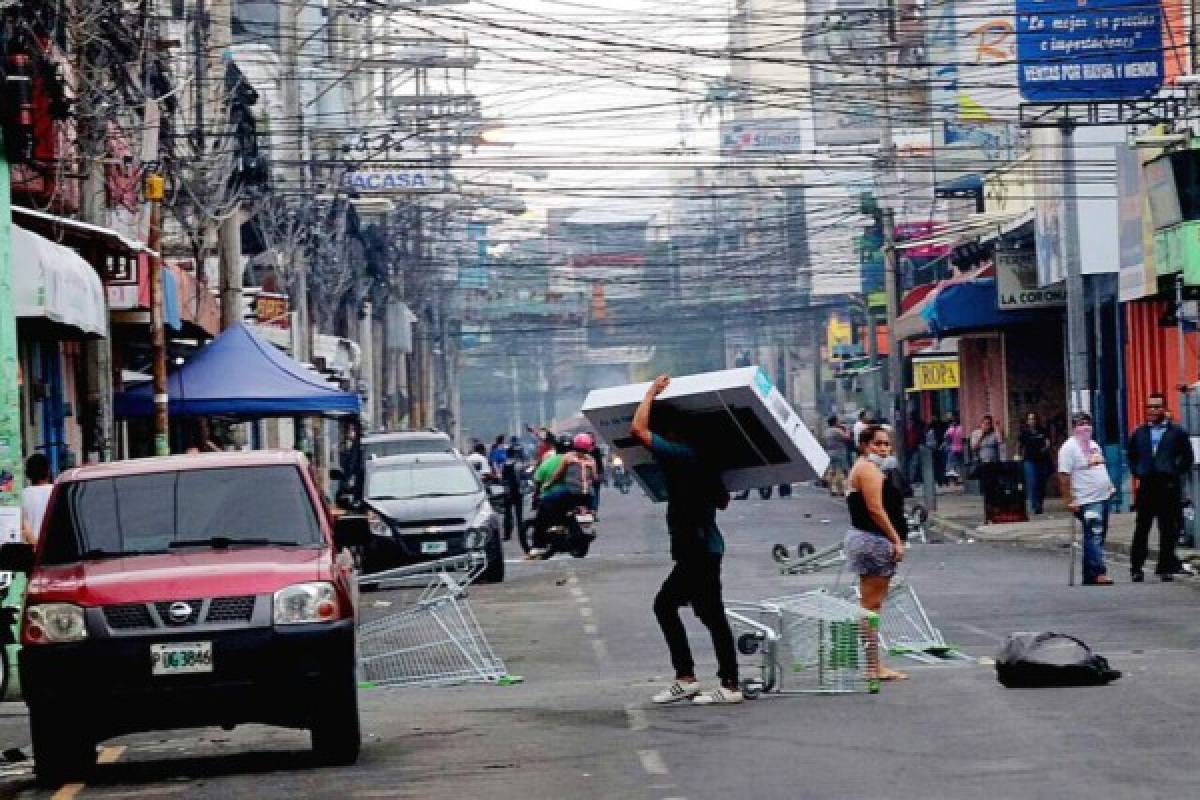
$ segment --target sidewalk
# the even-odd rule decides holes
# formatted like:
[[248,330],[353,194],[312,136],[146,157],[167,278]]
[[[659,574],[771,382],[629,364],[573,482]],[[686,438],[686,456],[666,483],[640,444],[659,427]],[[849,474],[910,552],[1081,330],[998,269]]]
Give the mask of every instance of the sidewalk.
[[[1045,498],[1045,514],[1033,517],[1026,523],[984,524],[983,496],[957,493],[939,494],[937,500],[937,511],[930,514],[930,527],[940,534],[989,542],[1014,543],[1040,547],[1064,547],[1070,542],[1073,519],[1060,498]],[[1111,515],[1105,550],[1110,553],[1128,556],[1131,550],[1135,518],[1134,513],[1115,513]],[[1200,549],[1178,548],[1178,558],[1200,568]],[[1157,529],[1150,532],[1148,568],[1152,569],[1157,553]]]

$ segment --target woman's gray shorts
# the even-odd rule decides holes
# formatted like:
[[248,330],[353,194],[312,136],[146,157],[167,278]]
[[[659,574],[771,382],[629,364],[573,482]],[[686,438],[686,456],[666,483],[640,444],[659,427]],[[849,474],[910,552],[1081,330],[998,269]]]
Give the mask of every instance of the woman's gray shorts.
[[892,543],[882,535],[852,528],[847,533],[844,544],[845,553],[849,567],[852,571],[860,576],[893,577],[897,572]]

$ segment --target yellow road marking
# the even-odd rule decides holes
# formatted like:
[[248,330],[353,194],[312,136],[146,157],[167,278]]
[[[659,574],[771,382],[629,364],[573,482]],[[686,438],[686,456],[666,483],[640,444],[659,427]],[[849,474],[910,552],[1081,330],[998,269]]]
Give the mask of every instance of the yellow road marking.
[[[87,785],[81,782],[77,782],[64,785],[52,795],[52,800],[73,800]],[[97,757],[97,764],[110,764],[116,762],[126,750],[126,746],[103,747]]]
[[102,748],[97,759],[97,763],[102,764],[108,764],[116,762],[122,756],[127,747],[123,746],[114,746]]

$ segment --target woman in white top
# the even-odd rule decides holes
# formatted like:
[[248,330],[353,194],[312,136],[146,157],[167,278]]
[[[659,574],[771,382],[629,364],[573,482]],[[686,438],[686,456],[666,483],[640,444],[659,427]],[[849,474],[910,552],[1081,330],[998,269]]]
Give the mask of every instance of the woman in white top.
[[49,461],[44,454],[35,453],[26,460],[25,472],[28,485],[22,490],[21,499],[22,518],[21,523],[21,535],[24,542],[35,546],[40,535],[45,513],[53,486]]

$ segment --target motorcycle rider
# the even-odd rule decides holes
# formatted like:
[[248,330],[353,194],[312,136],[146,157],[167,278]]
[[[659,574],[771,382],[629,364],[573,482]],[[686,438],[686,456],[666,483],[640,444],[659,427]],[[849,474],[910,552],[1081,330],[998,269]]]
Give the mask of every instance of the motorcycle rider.
[[585,433],[580,433],[570,442],[571,448],[559,457],[551,472],[544,482],[534,526],[534,550],[530,550],[530,556],[547,559],[556,553],[554,543],[549,541],[547,535],[549,528],[562,523],[566,515],[572,508],[585,507],[590,503],[592,486],[597,479],[597,467],[590,453],[595,444],[592,437]]

